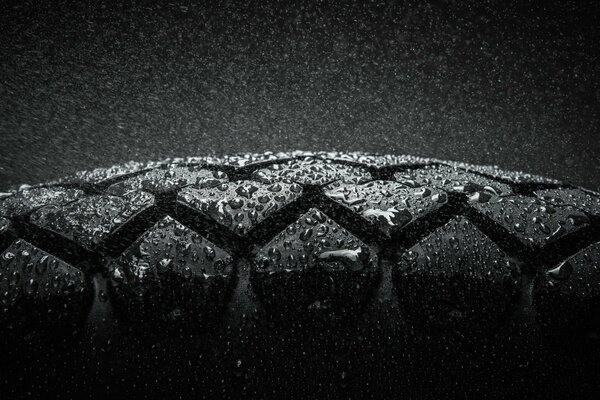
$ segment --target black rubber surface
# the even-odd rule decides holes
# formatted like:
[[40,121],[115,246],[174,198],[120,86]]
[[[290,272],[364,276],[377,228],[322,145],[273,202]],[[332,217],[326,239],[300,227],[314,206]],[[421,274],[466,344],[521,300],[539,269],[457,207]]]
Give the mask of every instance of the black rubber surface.
[[43,185],[25,186],[0,194],[0,333],[4,372],[0,383],[9,399],[33,393],[62,394],[71,397],[137,396],[154,397],[184,393],[205,397],[379,397],[482,397],[591,398],[600,388],[598,329],[600,325],[600,194],[551,179],[498,169],[415,157],[326,152],[299,152],[200,157],[131,164],[84,172]]

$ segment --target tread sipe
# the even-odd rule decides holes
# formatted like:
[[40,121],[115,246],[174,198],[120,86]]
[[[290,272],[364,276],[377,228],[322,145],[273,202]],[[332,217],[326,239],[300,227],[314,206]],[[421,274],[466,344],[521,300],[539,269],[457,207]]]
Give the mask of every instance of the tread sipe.
[[[63,356],[83,347],[88,361],[97,348],[115,363],[106,374],[107,387],[118,371],[140,377],[157,372],[158,348],[166,354],[186,354],[179,361],[210,364],[215,376],[195,379],[217,390],[245,392],[250,397],[257,386],[271,392],[286,385],[276,380],[289,373],[289,384],[326,391],[330,384],[343,391],[367,381],[359,374],[381,369],[370,384],[420,397],[423,381],[463,393],[453,382],[464,378],[458,369],[430,376],[425,359],[436,356],[443,370],[450,360],[482,360],[486,351],[494,354],[515,352],[520,365],[529,365],[539,344],[531,338],[537,333],[550,342],[595,337],[600,327],[600,194],[551,179],[488,167],[407,156],[327,152],[290,152],[190,158],[128,164],[82,172],[45,184],[8,189],[0,194],[0,348],[13,365],[28,362],[22,355],[59,338]],[[316,373],[330,376],[322,386],[308,375],[298,378],[275,358],[292,362],[296,371],[318,365]],[[131,373],[131,348],[148,350],[146,366]],[[404,388],[385,387],[402,375],[407,380]],[[12,381],[4,381],[16,393],[27,380]],[[537,382],[557,382],[556,377],[539,375]],[[175,369],[171,372],[185,379],[194,373]],[[525,384],[526,372],[513,385]],[[279,369],[280,377],[266,376]],[[76,378],[85,387],[85,377]]]

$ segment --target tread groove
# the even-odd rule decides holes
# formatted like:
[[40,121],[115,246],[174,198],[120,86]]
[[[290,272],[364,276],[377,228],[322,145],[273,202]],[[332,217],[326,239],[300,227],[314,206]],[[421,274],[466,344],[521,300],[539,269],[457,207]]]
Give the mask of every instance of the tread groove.
[[426,216],[416,221],[391,238],[391,243],[399,244],[401,248],[405,250],[410,248],[447,223],[454,217],[462,215],[466,207],[466,204],[462,195],[450,192],[446,192],[448,197],[448,202],[439,209],[432,212]]
[[534,253],[532,248],[528,247],[522,243],[505,228],[501,225],[487,216],[470,207],[466,206],[462,214],[487,236],[503,251],[507,254],[524,262],[528,265],[532,265],[533,261]]
[[[89,267],[99,265],[101,256],[97,253],[86,249],[78,244],[53,232],[41,228],[23,218],[18,218],[15,222],[15,233],[17,237],[28,242],[42,250],[74,266],[80,268],[84,265]],[[84,268],[85,273],[90,268]]]
[[242,238],[236,237],[234,233],[222,226],[217,222],[206,217],[199,212],[188,206],[183,204],[178,203],[173,206],[172,210],[169,214],[179,222],[216,244],[216,245],[232,254],[238,255],[247,248],[246,241]]

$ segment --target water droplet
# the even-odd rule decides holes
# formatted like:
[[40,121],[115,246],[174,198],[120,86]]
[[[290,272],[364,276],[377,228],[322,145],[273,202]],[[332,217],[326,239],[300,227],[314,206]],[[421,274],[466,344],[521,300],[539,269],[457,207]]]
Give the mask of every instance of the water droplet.
[[215,257],[216,256],[216,252],[214,248],[210,246],[205,246],[204,249],[205,256],[208,261],[212,261]]
[[[122,282],[124,280],[124,276],[122,270],[119,268],[115,268],[113,272],[113,279],[118,282]],[[57,276],[54,277],[57,278]]]
[[324,214],[320,211],[316,211],[313,215],[314,219],[320,223],[324,223],[326,220],[326,218]]
[[244,184],[237,187],[235,191],[239,196],[245,197],[249,199],[250,197],[251,199],[252,194],[258,190],[256,186],[248,184]]
[[409,250],[409,251],[404,253],[403,256],[404,259],[408,261],[412,261],[416,260],[419,256],[419,253],[413,250]]
[[569,278],[573,272],[573,267],[571,263],[567,261],[563,261],[560,265],[546,272],[550,277],[561,280],[564,280]]
[[308,218],[305,218],[305,222],[307,225],[311,225],[313,226],[317,224],[317,221],[310,217],[306,217]]
[[174,234],[177,236],[181,237],[185,235],[186,229],[182,224],[176,223],[174,225]]
[[27,250],[23,250],[21,253],[21,257],[20,260],[24,263],[25,263],[29,262],[31,258],[31,254]]
[[9,284],[9,285],[14,286],[18,284],[20,280],[20,275],[19,271],[13,271],[13,272],[10,277]]
[[8,220],[4,218],[0,217],[0,233],[4,233],[8,228],[10,224],[9,220]]
[[438,203],[445,203],[447,200],[447,195],[444,193],[440,193],[432,196],[432,200]]
[[287,262],[287,266],[290,268],[295,268],[297,265],[297,260],[293,254],[290,254],[288,257]]
[[570,215],[568,218],[571,223],[575,226],[580,226],[589,223],[589,218],[585,215]]
[[266,189],[272,192],[278,192],[282,190],[282,186],[278,183],[275,183]]
[[348,383],[346,377],[346,372],[341,372],[340,375],[340,384],[342,388],[346,388]]
[[302,241],[306,241],[307,240],[311,237],[313,233],[313,229],[311,228],[306,228],[299,236],[299,237]]
[[469,201],[475,203],[485,203],[489,202],[492,197],[489,193],[483,192],[476,192],[469,197]]
[[248,214],[249,219],[253,222],[256,222],[258,218],[259,214],[257,210],[256,209],[252,209]]
[[500,196],[500,191],[495,188],[491,186],[485,186],[484,185],[483,190],[491,194],[492,195],[496,196]]
[[430,196],[432,192],[431,191],[429,188],[424,187],[414,192],[416,196],[418,196],[424,198]]
[[453,236],[452,235],[449,239],[449,241],[450,245],[456,249],[460,248],[459,247],[459,239],[457,237]]
[[521,233],[525,231],[525,229],[523,225],[519,223],[515,223],[514,225],[514,229],[518,232],[522,232]]
[[318,258],[326,262],[331,262],[340,261],[351,270],[354,271],[362,270],[368,263],[370,250],[365,246],[364,246],[354,250],[348,249],[341,249],[323,252],[319,254]]
[[33,279],[29,279],[26,283],[25,287],[25,291],[28,295],[32,295],[37,292],[38,286],[38,282]]
[[551,229],[546,225],[544,223],[540,223],[539,226],[540,231],[546,234],[550,233]]
[[239,198],[235,198],[228,201],[229,206],[233,209],[238,209],[242,207],[244,203],[243,199]]
[[321,237],[327,235],[327,234],[329,231],[329,227],[326,225],[323,224],[319,226],[317,230],[317,237]]
[[46,271],[48,264],[49,260],[49,256],[48,255],[44,255],[38,262],[35,266],[35,270],[36,274],[41,275]]
[[269,202],[270,201],[270,197],[267,195],[262,195],[258,197],[258,202],[262,204],[265,204]]
[[235,361],[234,367],[234,374],[238,377],[240,377],[243,373],[243,367],[242,360],[239,359]]
[[273,247],[269,249],[268,254],[270,259],[275,262],[280,260],[281,258],[281,254],[278,248]]
[[[164,258],[159,261],[159,267],[163,272],[167,270],[172,262],[172,259],[168,258]],[[140,264],[140,268],[144,268],[144,267],[141,262]],[[144,265],[148,265],[146,268],[149,268],[149,266],[150,265],[146,264]]]

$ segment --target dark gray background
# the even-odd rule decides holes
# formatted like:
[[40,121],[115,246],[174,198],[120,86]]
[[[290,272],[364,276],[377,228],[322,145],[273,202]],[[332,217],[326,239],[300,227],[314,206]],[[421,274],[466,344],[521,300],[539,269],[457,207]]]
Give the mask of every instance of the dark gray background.
[[0,17],[1,36],[0,99],[0,186],[43,181],[86,168],[111,165],[118,162],[215,153],[296,149],[317,150],[350,150],[403,153],[502,166],[563,179],[595,189],[600,189],[600,77],[598,53],[599,1],[549,4],[460,2],[398,4],[394,1],[332,7],[312,1],[291,7],[285,2],[198,4],[130,1],[116,9],[111,2],[63,1],[2,2]]

